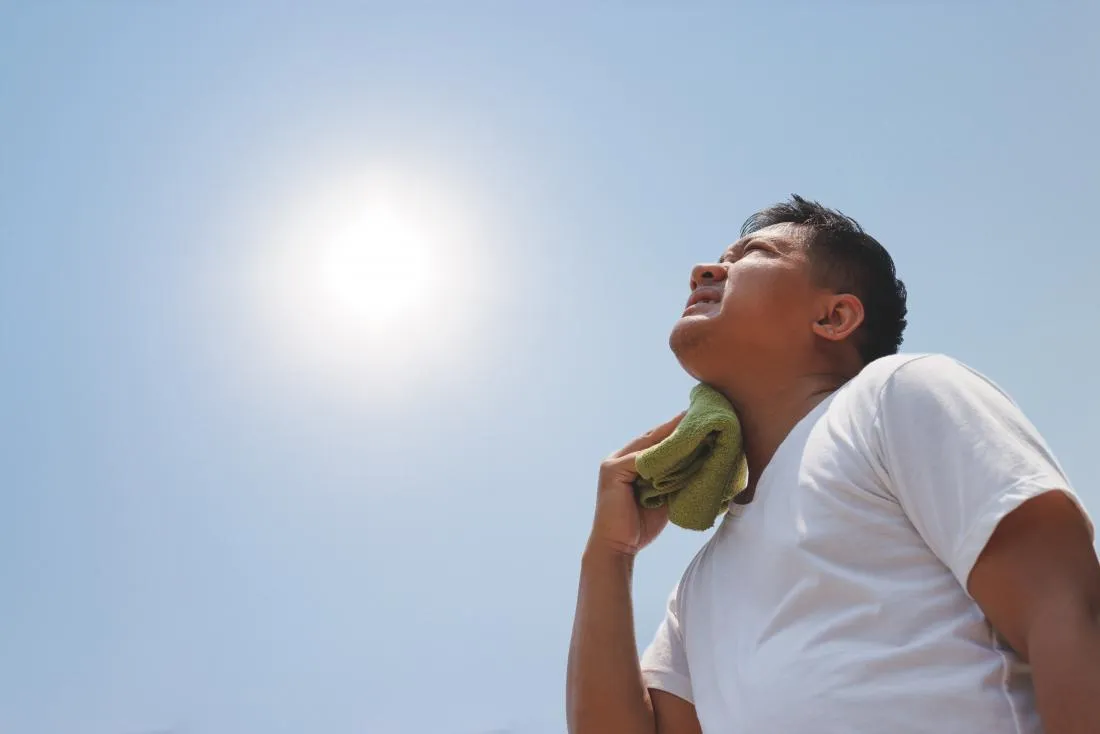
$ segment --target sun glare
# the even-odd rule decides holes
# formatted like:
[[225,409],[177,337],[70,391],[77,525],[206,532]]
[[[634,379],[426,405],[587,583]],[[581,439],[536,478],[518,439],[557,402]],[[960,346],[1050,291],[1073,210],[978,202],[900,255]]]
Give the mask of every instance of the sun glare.
[[435,301],[443,297],[438,268],[438,255],[433,250],[445,244],[442,233],[432,232],[417,218],[401,215],[390,208],[377,205],[369,208],[329,242],[322,255],[319,272],[321,294],[327,298],[334,318],[357,321],[365,329],[377,331],[398,328],[410,318],[424,317],[442,305]]
[[263,282],[266,319],[293,365],[321,368],[324,380],[343,374],[357,381],[380,371],[391,377],[421,374],[426,370],[455,369],[471,349],[472,336],[484,305],[486,259],[477,246],[470,209],[460,205],[452,189],[421,179],[378,176],[324,187],[272,228],[278,234],[257,270]]

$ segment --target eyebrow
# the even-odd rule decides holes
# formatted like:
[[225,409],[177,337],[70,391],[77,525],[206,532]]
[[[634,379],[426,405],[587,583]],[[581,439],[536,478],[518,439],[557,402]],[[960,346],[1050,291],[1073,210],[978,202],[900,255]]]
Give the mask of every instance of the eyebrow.
[[767,241],[761,238],[750,235],[737,241],[729,246],[723,251],[718,260],[720,262],[724,262],[729,255],[735,250],[739,249],[742,251],[750,244],[754,242],[767,243]]

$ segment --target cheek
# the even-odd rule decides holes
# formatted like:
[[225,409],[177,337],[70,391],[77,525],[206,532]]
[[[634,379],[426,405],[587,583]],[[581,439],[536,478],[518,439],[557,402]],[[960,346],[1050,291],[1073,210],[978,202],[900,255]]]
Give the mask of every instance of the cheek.
[[740,330],[785,331],[797,324],[801,324],[806,293],[799,283],[781,273],[757,272],[751,277],[740,278],[730,283],[729,291],[723,303],[722,317],[729,320],[731,327]]
[[782,302],[783,283],[768,272],[741,272],[740,277],[731,278],[723,305],[723,311],[727,307],[733,312],[743,314],[772,311],[776,302]]

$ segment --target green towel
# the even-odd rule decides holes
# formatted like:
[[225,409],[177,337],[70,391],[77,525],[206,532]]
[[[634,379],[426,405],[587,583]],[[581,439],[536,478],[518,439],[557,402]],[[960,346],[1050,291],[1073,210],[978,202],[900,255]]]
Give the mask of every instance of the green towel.
[[654,508],[668,502],[670,521],[686,529],[705,530],[712,527],[717,517],[726,510],[733,497],[747,486],[748,474],[740,423],[730,403],[717,390],[699,383],[691,391],[689,409],[672,434],[660,443],[641,452],[636,458],[636,467],[639,475],[634,484],[637,498],[642,507]]

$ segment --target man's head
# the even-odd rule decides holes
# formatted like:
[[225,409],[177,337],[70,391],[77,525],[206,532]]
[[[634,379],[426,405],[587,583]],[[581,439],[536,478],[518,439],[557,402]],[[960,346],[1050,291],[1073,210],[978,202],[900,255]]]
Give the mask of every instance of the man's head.
[[685,369],[699,380],[720,384],[740,363],[785,374],[795,371],[834,371],[850,377],[869,361],[898,351],[906,321],[906,289],[896,275],[893,259],[854,219],[797,196],[756,213],[743,224],[741,238],[727,249],[717,263],[698,265],[692,270],[689,306],[674,328],[669,343]]

